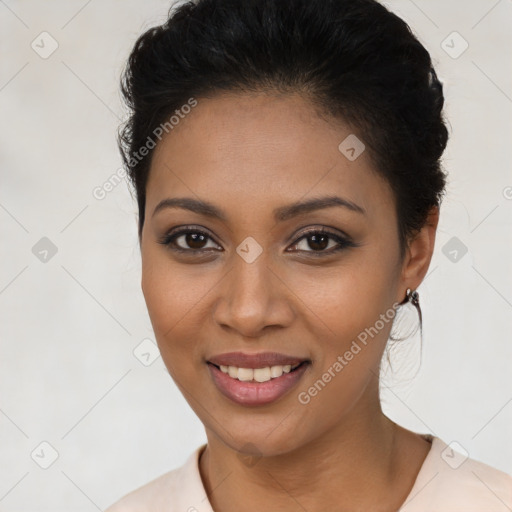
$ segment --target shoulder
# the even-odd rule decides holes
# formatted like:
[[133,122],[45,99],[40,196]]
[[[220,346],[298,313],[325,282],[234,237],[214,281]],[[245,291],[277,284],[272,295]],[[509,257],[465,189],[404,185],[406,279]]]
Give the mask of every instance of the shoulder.
[[512,508],[512,476],[484,463],[469,457],[467,452],[457,443],[448,444],[439,438],[433,436],[431,451],[426,458],[411,492],[400,512],[418,512],[428,510],[434,510],[441,512],[509,512]]
[[177,488],[176,483],[179,478],[183,468],[178,468],[164,474],[127,494],[110,506],[105,512],[143,512],[153,510],[159,510],[157,507],[162,500],[162,496],[174,496]]
[[198,467],[199,457],[206,445],[202,445],[191,454],[183,465],[160,476],[127,494],[107,508],[105,512],[172,512],[176,511],[185,512],[192,510],[210,512],[209,503],[201,479]]

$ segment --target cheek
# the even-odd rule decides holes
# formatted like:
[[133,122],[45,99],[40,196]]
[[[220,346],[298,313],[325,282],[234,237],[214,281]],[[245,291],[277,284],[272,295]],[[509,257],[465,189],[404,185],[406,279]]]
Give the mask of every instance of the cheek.
[[[379,293],[383,283],[378,281],[378,275],[357,273],[355,270],[326,281],[322,291],[309,295],[304,311],[311,310],[315,311],[316,315],[306,315],[310,324],[307,328],[315,341],[311,346],[315,363],[312,367],[311,375],[297,391],[297,401],[302,417],[322,418],[321,425],[333,425],[347,415],[359,402],[364,403],[361,397],[365,394],[375,392],[375,387],[369,383],[378,381],[380,363],[392,324],[394,315],[390,315],[383,321],[380,316],[388,311],[387,293]],[[297,427],[303,436],[308,436],[308,424],[300,421]]]
[[298,283],[297,295],[304,300],[302,320],[316,341],[312,345],[312,354],[317,363],[307,385],[313,383],[314,389],[300,389],[306,392],[305,400],[311,399],[313,407],[327,407],[326,415],[335,415],[351,407],[358,399],[371,378],[378,375],[382,355],[397,311],[392,307],[395,289],[395,277],[387,255],[382,252],[380,258],[368,250],[362,251],[345,265],[340,265],[320,275],[318,271],[303,272]]
[[336,348],[342,339],[346,341],[355,337],[366,328],[371,327],[390,306],[393,300],[395,291],[395,277],[386,257],[379,258],[360,252],[346,262],[330,269],[309,268],[305,267],[298,275],[289,274],[286,278],[288,282],[293,283],[293,292],[303,302],[302,310],[312,323],[311,328],[318,333],[322,331],[327,344]]
[[193,265],[188,266],[177,264],[160,251],[149,250],[143,253],[142,264],[142,279],[141,284],[148,312],[159,348],[163,359],[171,374],[175,373],[174,368],[179,369],[179,373],[193,375],[192,368],[197,364],[200,357],[201,339],[199,335],[207,317],[210,313],[207,309],[208,292],[214,287],[215,281],[212,276]]
[[174,262],[159,248],[144,250],[142,258],[142,289],[150,317],[156,328],[160,332],[167,332],[180,322],[189,312],[193,314],[194,306],[199,304],[205,292],[206,283],[199,278],[197,269],[194,276],[194,266],[180,265]]

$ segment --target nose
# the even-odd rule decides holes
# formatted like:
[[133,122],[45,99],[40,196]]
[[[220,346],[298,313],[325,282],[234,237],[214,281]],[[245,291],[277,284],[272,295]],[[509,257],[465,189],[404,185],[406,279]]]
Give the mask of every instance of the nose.
[[269,260],[264,250],[255,261],[249,262],[245,260],[237,254],[233,258],[232,267],[222,281],[218,289],[219,294],[214,313],[214,318],[217,324],[224,328],[230,329],[247,338],[261,337],[263,331],[271,326],[275,328],[289,326],[293,320],[294,314],[290,299],[291,292],[284,282],[278,271],[269,265]]

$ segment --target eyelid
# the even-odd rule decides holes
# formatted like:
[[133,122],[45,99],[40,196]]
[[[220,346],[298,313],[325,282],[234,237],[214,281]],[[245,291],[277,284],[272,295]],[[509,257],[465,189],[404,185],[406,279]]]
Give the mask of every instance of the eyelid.
[[[351,237],[341,230],[321,225],[319,226],[309,226],[307,229],[299,228],[304,230],[293,236],[287,243],[287,247],[297,245],[304,239],[315,234],[319,234],[326,235],[336,242],[337,246],[328,250],[314,251],[297,250],[288,252],[306,253],[315,256],[329,255],[335,253],[344,249],[357,246],[357,244],[352,241]],[[221,252],[217,249],[212,248],[188,249],[173,245],[176,239],[184,235],[191,233],[197,233],[203,235],[217,245],[220,246],[208,229],[201,226],[193,225],[184,225],[168,230],[157,242],[166,246],[171,250],[183,254],[188,254],[192,255],[201,254],[207,254],[213,251]]]
[[314,234],[319,232],[331,236],[340,238],[347,242],[351,241],[351,237],[343,231],[338,228],[332,228],[328,226],[322,225],[317,226],[310,226],[306,228],[299,228],[299,234],[295,235],[291,238],[291,241],[298,241],[310,233]]
[[182,226],[171,229],[165,233],[162,237],[157,240],[159,243],[169,247],[170,249],[178,252],[191,254],[196,253],[204,253],[215,249],[210,248],[204,249],[186,249],[176,246],[172,246],[172,243],[178,238],[189,233],[197,233],[205,236],[217,245],[221,245],[216,241],[214,236],[205,228],[201,226],[189,225]]
[[338,245],[327,250],[317,251],[311,250],[307,251],[301,250],[291,252],[305,253],[315,257],[326,256],[331,255],[349,247],[355,247],[356,245],[349,236],[342,232],[343,234],[334,232],[324,226],[316,227],[309,228],[294,237],[291,247],[297,246],[301,241],[308,238],[308,236],[317,235],[326,235]]

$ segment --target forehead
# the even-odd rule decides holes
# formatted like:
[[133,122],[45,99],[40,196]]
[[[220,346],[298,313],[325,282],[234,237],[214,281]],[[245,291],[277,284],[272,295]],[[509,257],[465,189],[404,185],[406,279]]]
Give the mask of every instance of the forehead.
[[311,196],[330,194],[341,195],[366,209],[369,215],[381,215],[383,208],[393,207],[392,198],[387,182],[374,171],[368,155],[364,152],[352,162],[340,150],[338,145],[354,132],[349,126],[339,122],[334,123],[318,116],[313,106],[299,95],[272,95],[263,93],[258,95],[224,94],[210,98],[198,98],[196,106],[158,143],[154,153],[147,188],[146,206],[149,215],[162,199],[169,197],[196,196],[224,206],[239,205],[251,211],[270,204],[277,206]]

